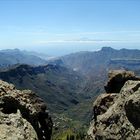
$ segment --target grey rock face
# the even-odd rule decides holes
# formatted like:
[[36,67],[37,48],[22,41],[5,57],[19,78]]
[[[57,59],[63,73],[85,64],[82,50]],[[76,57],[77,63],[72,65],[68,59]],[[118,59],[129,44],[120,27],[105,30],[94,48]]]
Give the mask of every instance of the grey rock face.
[[29,90],[24,90],[22,91],[15,89],[14,85],[8,83],[0,80],[0,140],[49,140],[51,139],[52,127],[52,122],[51,118],[48,113],[47,108],[45,104],[36,94]]
[[[139,140],[140,138],[140,82],[137,78],[135,82],[135,80],[126,80],[125,84],[124,84],[119,93],[109,93],[103,94],[98,97],[94,103],[93,108],[93,118],[88,131],[88,139],[95,140]],[[127,73],[127,72],[128,71],[124,72]]]

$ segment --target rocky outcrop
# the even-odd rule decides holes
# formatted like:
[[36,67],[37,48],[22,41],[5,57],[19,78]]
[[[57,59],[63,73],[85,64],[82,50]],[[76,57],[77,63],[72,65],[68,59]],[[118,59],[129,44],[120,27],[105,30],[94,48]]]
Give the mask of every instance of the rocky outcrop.
[[140,80],[140,78],[136,76],[135,76],[134,72],[130,71],[120,70],[111,70],[108,75],[109,79],[106,85],[105,84],[105,89],[107,93],[119,93],[121,89],[125,83],[126,81],[131,80]]
[[[109,91],[119,91],[119,95],[118,93],[106,93],[99,96],[94,103],[93,108],[93,116],[92,121],[90,125],[90,127],[88,131],[88,139],[95,140],[133,140],[139,140],[140,138],[140,82],[139,78],[135,76],[133,72],[127,71],[115,71],[113,72],[115,73],[111,72],[113,76],[110,77],[109,80],[108,88],[112,90]],[[120,75],[117,79],[118,80],[113,80],[113,84],[111,84],[112,79],[114,79]],[[120,85],[117,90],[117,84],[120,84]],[[122,81],[126,81],[124,83],[124,85]],[[112,86],[114,87],[109,87]],[[119,82],[120,79],[120,83]]]
[[52,121],[50,116],[49,115],[46,105],[36,94],[29,90],[24,90],[22,91],[15,89],[14,85],[8,83],[0,80],[0,139],[3,140],[30,140],[49,140],[51,139],[52,129]]

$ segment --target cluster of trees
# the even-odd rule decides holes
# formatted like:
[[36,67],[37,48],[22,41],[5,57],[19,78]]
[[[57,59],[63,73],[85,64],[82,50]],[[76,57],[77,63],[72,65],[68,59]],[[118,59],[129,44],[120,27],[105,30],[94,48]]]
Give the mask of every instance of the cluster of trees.
[[79,133],[75,135],[67,135],[67,136],[66,140],[85,140],[85,134],[80,132],[81,133]]

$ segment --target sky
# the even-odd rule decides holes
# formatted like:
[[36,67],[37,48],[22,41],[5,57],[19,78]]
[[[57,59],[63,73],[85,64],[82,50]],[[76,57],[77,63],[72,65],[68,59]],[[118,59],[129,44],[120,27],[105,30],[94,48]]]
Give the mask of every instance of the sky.
[[124,48],[134,48],[139,49],[140,45],[140,0],[0,0],[0,49],[16,48],[41,52],[51,55],[62,55],[74,52],[81,51],[92,51],[97,50],[104,46],[110,46],[117,49]]

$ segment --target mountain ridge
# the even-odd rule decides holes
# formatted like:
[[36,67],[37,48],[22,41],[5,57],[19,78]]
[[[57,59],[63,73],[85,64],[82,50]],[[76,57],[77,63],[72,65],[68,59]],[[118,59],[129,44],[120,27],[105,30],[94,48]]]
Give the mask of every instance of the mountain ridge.
[[35,55],[27,53],[27,52],[19,50],[20,49],[8,49],[6,50],[0,50],[0,67],[3,68],[9,67],[9,66],[17,64],[22,64],[37,65],[42,65],[47,63],[47,61],[42,59],[39,57]]
[[[12,69],[2,70],[0,72],[0,79],[1,79],[14,84],[17,88],[21,89],[25,89],[27,88],[32,90],[36,92],[47,102],[50,107],[51,104],[51,106],[55,105],[55,109],[58,108],[61,110],[62,107],[62,110],[73,104],[73,105],[79,102],[78,100],[80,100],[75,96],[79,96],[78,89],[79,91],[81,87],[82,88],[79,84],[79,82],[82,83],[82,79],[79,75],[79,74],[68,69],[64,67],[57,65],[50,64],[42,66],[31,66],[23,64],[21,65],[15,65],[17,66],[10,68]],[[58,105],[54,102],[54,98],[58,104]],[[75,86],[73,82],[74,81],[76,82]],[[66,103],[63,102],[65,101]]]
[[103,67],[106,69],[106,67],[109,67],[110,60],[113,59],[121,58],[122,59],[128,59],[126,58],[133,59],[140,59],[140,50],[136,49],[123,49],[117,50],[110,47],[103,47],[101,50],[92,52],[83,52],[75,53],[68,55],[64,56],[61,58],[67,66],[73,69],[77,69],[77,71],[79,71],[86,75],[87,74],[93,71],[93,70],[96,71],[96,69],[102,66]]

